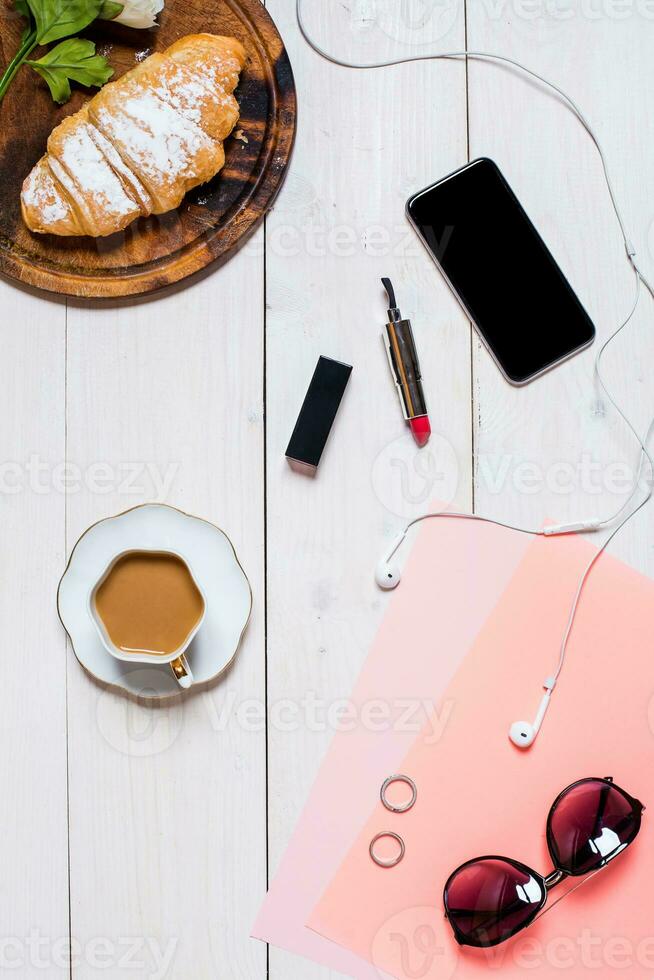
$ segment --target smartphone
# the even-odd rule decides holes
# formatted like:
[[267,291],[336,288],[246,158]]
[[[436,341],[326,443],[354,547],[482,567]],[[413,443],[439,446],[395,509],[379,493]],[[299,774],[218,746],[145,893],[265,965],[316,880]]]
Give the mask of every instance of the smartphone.
[[408,217],[475,326],[484,343],[508,381],[516,385],[525,384],[589,346],[595,338],[594,325],[557,263],[496,164],[487,157],[476,160],[410,198],[407,204]]

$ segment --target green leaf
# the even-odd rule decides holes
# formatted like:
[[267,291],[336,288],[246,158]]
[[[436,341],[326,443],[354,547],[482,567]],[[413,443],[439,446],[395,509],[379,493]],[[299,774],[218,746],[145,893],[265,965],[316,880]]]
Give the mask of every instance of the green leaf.
[[121,14],[124,9],[124,3],[115,2],[115,0],[105,0],[99,14],[99,19],[108,20],[112,20]]
[[32,16],[28,5],[27,0],[14,0],[14,5],[17,12],[21,15],[27,18],[27,23],[21,35],[21,44],[23,44],[32,33]]
[[77,33],[85,28],[97,18],[103,4],[103,0],[26,0],[36,22],[38,44],[47,44]]
[[95,43],[79,38],[74,38],[62,41],[37,61],[30,60],[26,62],[46,80],[54,101],[61,104],[67,101],[71,96],[70,79],[83,85],[101,87],[115,73],[104,57],[95,53]]

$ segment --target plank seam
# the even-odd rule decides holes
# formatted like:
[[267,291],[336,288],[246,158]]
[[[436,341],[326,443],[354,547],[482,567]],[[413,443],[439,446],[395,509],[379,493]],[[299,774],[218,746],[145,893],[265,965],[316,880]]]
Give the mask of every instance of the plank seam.
[[[65,728],[66,750],[66,809],[67,831],[67,869],[68,915],[69,949],[72,947],[72,896],[71,873],[71,833],[70,810],[70,751],[69,728],[69,690],[68,683],[69,639],[66,635],[65,646]],[[67,298],[65,302],[64,333],[64,463],[68,466],[68,317],[69,303]],[[68,496],[67,491],[64,495],[64,566],[67,560],[68,550]],[[69,960],[69,980],[73,980],[72,956]]]

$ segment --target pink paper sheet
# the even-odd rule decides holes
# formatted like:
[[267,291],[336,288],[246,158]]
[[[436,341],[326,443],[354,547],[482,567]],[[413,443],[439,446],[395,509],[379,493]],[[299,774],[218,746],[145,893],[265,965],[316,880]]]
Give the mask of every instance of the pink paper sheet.
[[[538,686],[553,669],[579,572],[593,552],[581,539],[537,540],[530,547],[522,565],[445,693],[457,708],[437,745],[418,738],[398,769],[416,779],[419,800],[410,814],[394,815],[374,803],[376,786],[369,793],[374,810],[308,922],[311,927],[399,980],[472,980],[500,970],[503,980],[531,977],[653,978],[654,972],[654,901],[651,870],[654,839],[653,809],[644,814],[642,832],[630,849],[515,939],[489,952],[457,947],[442,912],[442,888],[450,872],[467,859],[490,853],[512,855],[544,874],[552,870],[544,833],[548,810],[560,790],[580,777],[609,776],[645,803],[654,804],[654,643],[654,583],[613,558],[603,557],[594,569],[580,607],[564,671],[542,731],[533,749],[527,755],[512,747],[507,738],[509,723],[522,718],[532,719],[541,696]],[[367,856],[370,839],[383,829],[396,830],[406,841],[406,859],[392,871],[378,869]]]
[[[389,705],[396,723],[406,714],[406,701],[430,701],[436,705],[442,724],[450,707],[441,696],[524,555],[530,538],[491,525],[451,519],[427,521],[416,531],[417,539],[404,569],[402,583],[391,599],[388,610],[351,697],[357,705],[380,699]],[[395,723],[380,733],[361,728],[336,735],[255,925],[252,935],[361,980],[379,980],[379,973],[359,957],[318,936],[304,924],[368,816],[383,779],[396,768],[419,733],[409,725]]]

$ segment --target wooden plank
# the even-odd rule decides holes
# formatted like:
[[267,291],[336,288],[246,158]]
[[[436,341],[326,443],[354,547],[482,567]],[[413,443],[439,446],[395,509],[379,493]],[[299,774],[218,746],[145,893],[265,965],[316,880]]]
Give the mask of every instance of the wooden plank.
[[[70,675],[70,773],[72,918],[74,936],[85,946],[95,937],[106,938],[111,971],[118,975],[120,963],[131,977],[265,977],[266,949],[247,936],[265,889],[265,726],[244,716],[241,706],[251,700],[264,705],[263,584],[263,408],[262,404],[263,268],[261,243],[255,243],[214,275],[165,299],[115,308],[76,306],[69,312],[69,457],[87,472],[94,463],[109,464],[109,493],[94,493],[86,487],[69,501],[69,547],[90,523],[146,500],[161,499],[222,526],[231,537],[255,592],[254,614],[233,670],[206,693],[192,693],[171,706],[147,707],[127,700],[120,694],[101,690],[75,662]],[[106,975],[86,958],[75,971],[76,980]],[[138,464],[135,493],[120,484],[127,463]],[[142,465],[150,464],[167,487],[162,494]]]
[[63,568],[65,501],[61,479],[65,453],[64,402],[65,368],[65,305],[61,301],[47,302],[2,281],[0,285],[2,359],[0,365],[0,494],[3,558],[0,576],[0,614],[5,632],[4,670],[2,704],[2,792],[0,802],[2,885],[0,889],[0,969],[27,978],[47,976],[62,980],[70,975],[64,958],[68,934],[67,804],[66,773],[66,641],[56,616],[57,582]]
[[[407,224],[403,209],[408,195],[456,167],[466,156],[465,70],[462,65],[439,62],[363,74],[333,67],[316,56],[299,36],[290,0],[270,0],[268,7],[287,43],[300,96],[298,141],[289,177],[267,226],[267,361],[269,810],[270,874],[274,874],[335,728],[328,711],[349,694],[387,604],[372,579],[384,546],[412,514],[424,512],[430,499],[447,492],[459,507],[470,507],[470,337],[442,281]],[[307,24],[320,43],[344,56],[369,57],[419,50],[420,31],[404,20],[406,5],[386,3],[338,6],[306,4]],[[392,276],[404,315],[411,317],[420,350],[435,433],[430,449],[419,455],[404,426],[380,339],[387,314],[380,276]],[[289,470],[283,455],[316,361],[320,353],[355,365],[351,381],[316,480],[308,479]],[[270,949],[270,977],[282,980],[317,980],[334,974],[280,950]],[[463,9],[447,40],[460,46],[463,38]],[[428,21],[429,43],[437,44],[437,25]]]
[[[625,500],[625,463],[632,472],[637,454],[634,441],[595,386],[592,378],[596,346],[522,390],[507,385],[478,342],[475,347],[476,510],[528,527],[539,527],[547,517],[559,521],[610,516]],[[587,134],[558,100],[503,68],[470,62],[470,118],[471,156],[489,155],[499,163],[594,319],[601,342],[622,322],[632,303],[633,281],[596,152]],[[524,62],[568,91],[586,112],[604,145],[620,202],[645,268],[651,269],[652,257],[647,248],[648,214],[642,195],[652,178],[652,137],[645,123],[649,109],[647,96],[654,73],[649,51],[653,23],[636,4],[613,17],[611,4],[589,19],[580,10],[565,19],[545,13],[528,20],[507,11],[494,19],[478,4],[468,4],[469,46],[501,53]],[[653,409],[646,368],[654,356],[654,338],[649,327],[651,301],[645,297],[637,317],[606,357],[606,373],[619,399],[643,433]],[[612,551],[645,570],[654,571],[650,534],[654,513],[644,511],[611,547]]]

